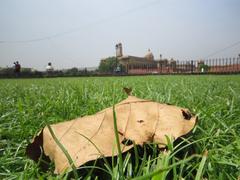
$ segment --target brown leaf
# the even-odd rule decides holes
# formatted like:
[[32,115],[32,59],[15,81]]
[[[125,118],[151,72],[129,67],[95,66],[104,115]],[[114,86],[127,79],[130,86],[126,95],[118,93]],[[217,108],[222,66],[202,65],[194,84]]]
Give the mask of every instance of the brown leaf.
[[[137,144],[142,145],[149,142],[154,142],[159,143],[159,147],[163,147],[167,144],[166,135],[175,139],[190,132],[196,123],[196,117],[191,115],[187,109],[165,104],[162,104],[148,100],[140,99],[130,95],[129,97],[116,105],[115,108],[117,118],[119,141],[120,139],[122,152],[126,152],[133,147],[133,141]],[[102,155],[107,156],[117,155],[117,149],[115,141],[113,118],[113,108],[111,107],[101,111],[94,115],[82,117],[77,119],[51,125],[51,127],[58,139],[68,152],[72,159],[76,167],[78,167],[91,160],[94,160],[98,158]],[[61,149],[57,145],[53,139],[47,127],[45,127],[42,132],[44,154],[50,158],[55,164],[55,173],[61,173],[71,167],[69,164],[67,159]],[[35,148],[37,147],[30,144],[28,148]],[[39,140],[39,136],[37,136],[34,141]],[[88,140],[89,138],[95,145],[95,146]],[[34,150],[28,150],[28,152],[33,152]],[[33,155],[28,154],[30,158]],[[97,147],[100,151],[100,152],[95,148]],[[84,136],[88,138],[87,140]]]

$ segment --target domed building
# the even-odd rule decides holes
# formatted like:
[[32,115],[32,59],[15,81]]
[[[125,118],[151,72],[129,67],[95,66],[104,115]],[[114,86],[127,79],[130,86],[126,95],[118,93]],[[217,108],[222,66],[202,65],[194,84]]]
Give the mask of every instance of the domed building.
[[127,74],[154,74],[166,72],[165,73],[172,71],[174,71],[173,67],[171,64],[174,62],[171,62],[166,59],[162,59],[162,55],[160,53],[160,59],[156,60],[155,61],[154,56],[150,49],[148,49],[147,53],[144,57],[140,57],[127,55],[123,55],[122,44],[120,43],[116,45],[116,55],[119,64],[124,66]]
[[[166,73],[175,72],[176,70],[176,61],[172,60],[170,61],[167,59],[163,59],[161,54],[160,53],[159,59],[155,60],[153,54],[149,48],[147,52],[146,56],[140,57],[129,55],[123,55],[123,48],[121,43],[119,43],[115,45],[116,51],[116,57],[118,61],[118,67],[123,66],[124,72],[124,73],[129,74],[153,74]],[[105,61],[105,58],[100,61]]]
[[118,45],[117,47],[116,45],[116,50],[117,58],[120,64],[126,66],[127,69],[129,67],[127,67],[128,65],[131,69],[131,66],[144,66],[142,65],[149,66],[156,66],[157,62],[154,59],[153,53],[152,53],[149,48],[148,51],[146,55],[142,57],[133,56],[129,55],[124,55],[121,53],[118,52],[122,52],[122,45]]

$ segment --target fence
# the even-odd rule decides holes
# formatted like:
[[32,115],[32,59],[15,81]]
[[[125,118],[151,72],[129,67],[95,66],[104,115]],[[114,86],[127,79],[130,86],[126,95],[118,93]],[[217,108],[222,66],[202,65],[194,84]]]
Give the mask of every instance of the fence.
[[223,58],[213,59],[203,60],[195,61],[197,60],[183,61],[178,61],[172,60],[168,61],[166,60],[162,61],[160,60],[153,63],[145,64],[128,64],[126,70],[127,74],[191,74],[212,73],[218,74],[235,73],[240,73],[240,57],[236,58]]
[[[48,77],[69,77],[78,76],[76,77],[83,76],[112,76],[135,75],[159,74],[227,74],[240,73],[240,57],[236,58],[223,58],[203,60],[196,61],[196,60],[185,61],[165,60],[153,61],[147,64],[128,64],[123,68],[122,66],[121,71],[116,71],[112,70],[108,72],[90,71],[82,71],[72,72],[71,69],[68,71],[55,71],[50,74],[43,72],[36,71],[34,72],[21,72],[19,77],[24,78],[30,78],[37,77],[35,78]],[[14,73],[13,68],[6,68],[1,70],[0,71],[0,78],[15,78],[16,76]]]

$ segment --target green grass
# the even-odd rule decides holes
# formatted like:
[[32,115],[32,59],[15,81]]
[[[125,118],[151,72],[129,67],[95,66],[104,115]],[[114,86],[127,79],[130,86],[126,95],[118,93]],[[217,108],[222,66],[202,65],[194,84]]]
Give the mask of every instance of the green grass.
[[[171,179],[200,179],[204,178],[211,179],[237,179],[240,175],[240,75],[218,76],[203,75],[201,76],[161,76],[127,77],[71,78],[39,79],[30,79],[0,80],[0,179],[65,179],[69,178],[69,174],[58,175],[54,175],[52,166],[48,172],[42,172],[38,167],[38,165],[26,157],[25,152],[26,147],[36,133],[43,127],[48,124],[55,123],[81,116],[93,114],[122,100],[128,96],[122,90],[123,87],[133,87],[133,94],[140,98],[149,99],[159,102],[169,103],[188,108],[193,112],[199,116],[198,125],[194,128],[193,132],[185,141],[182,145],[175,145],[169,140],[168,151],[159,153],[154,144],[143,148],[143,152],[140,156],[137,146],[134,150],[135,153],[125,155],[124,158],[118,158],[113,162],[109,164],[103,163],[103,168],[96,165],[81,167],[90,170],[85,179],[89,179],[95,175],[91,168],[99,169],[99,171],[106,172],[114,179],[123,179],[120,175],[127,179],[135,178],[138,179],[166,179],[167,175]],[[194,149],[194,155],[189,155],[187,150],[190,145]],[[177,156],[179,151],[184,155],[181,159]],[[150,148],[153,152],[150,156],[146,151]],[[84,179],[81,174],[77,174],[79,178]]]

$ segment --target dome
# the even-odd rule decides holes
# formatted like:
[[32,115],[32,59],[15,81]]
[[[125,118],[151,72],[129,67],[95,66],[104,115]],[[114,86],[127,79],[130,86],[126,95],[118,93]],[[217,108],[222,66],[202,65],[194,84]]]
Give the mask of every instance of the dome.
[[151,49],[148,49],[148,53],[144,56],[147,60],[153,61],[154,59],[153,53],[149,50]]

